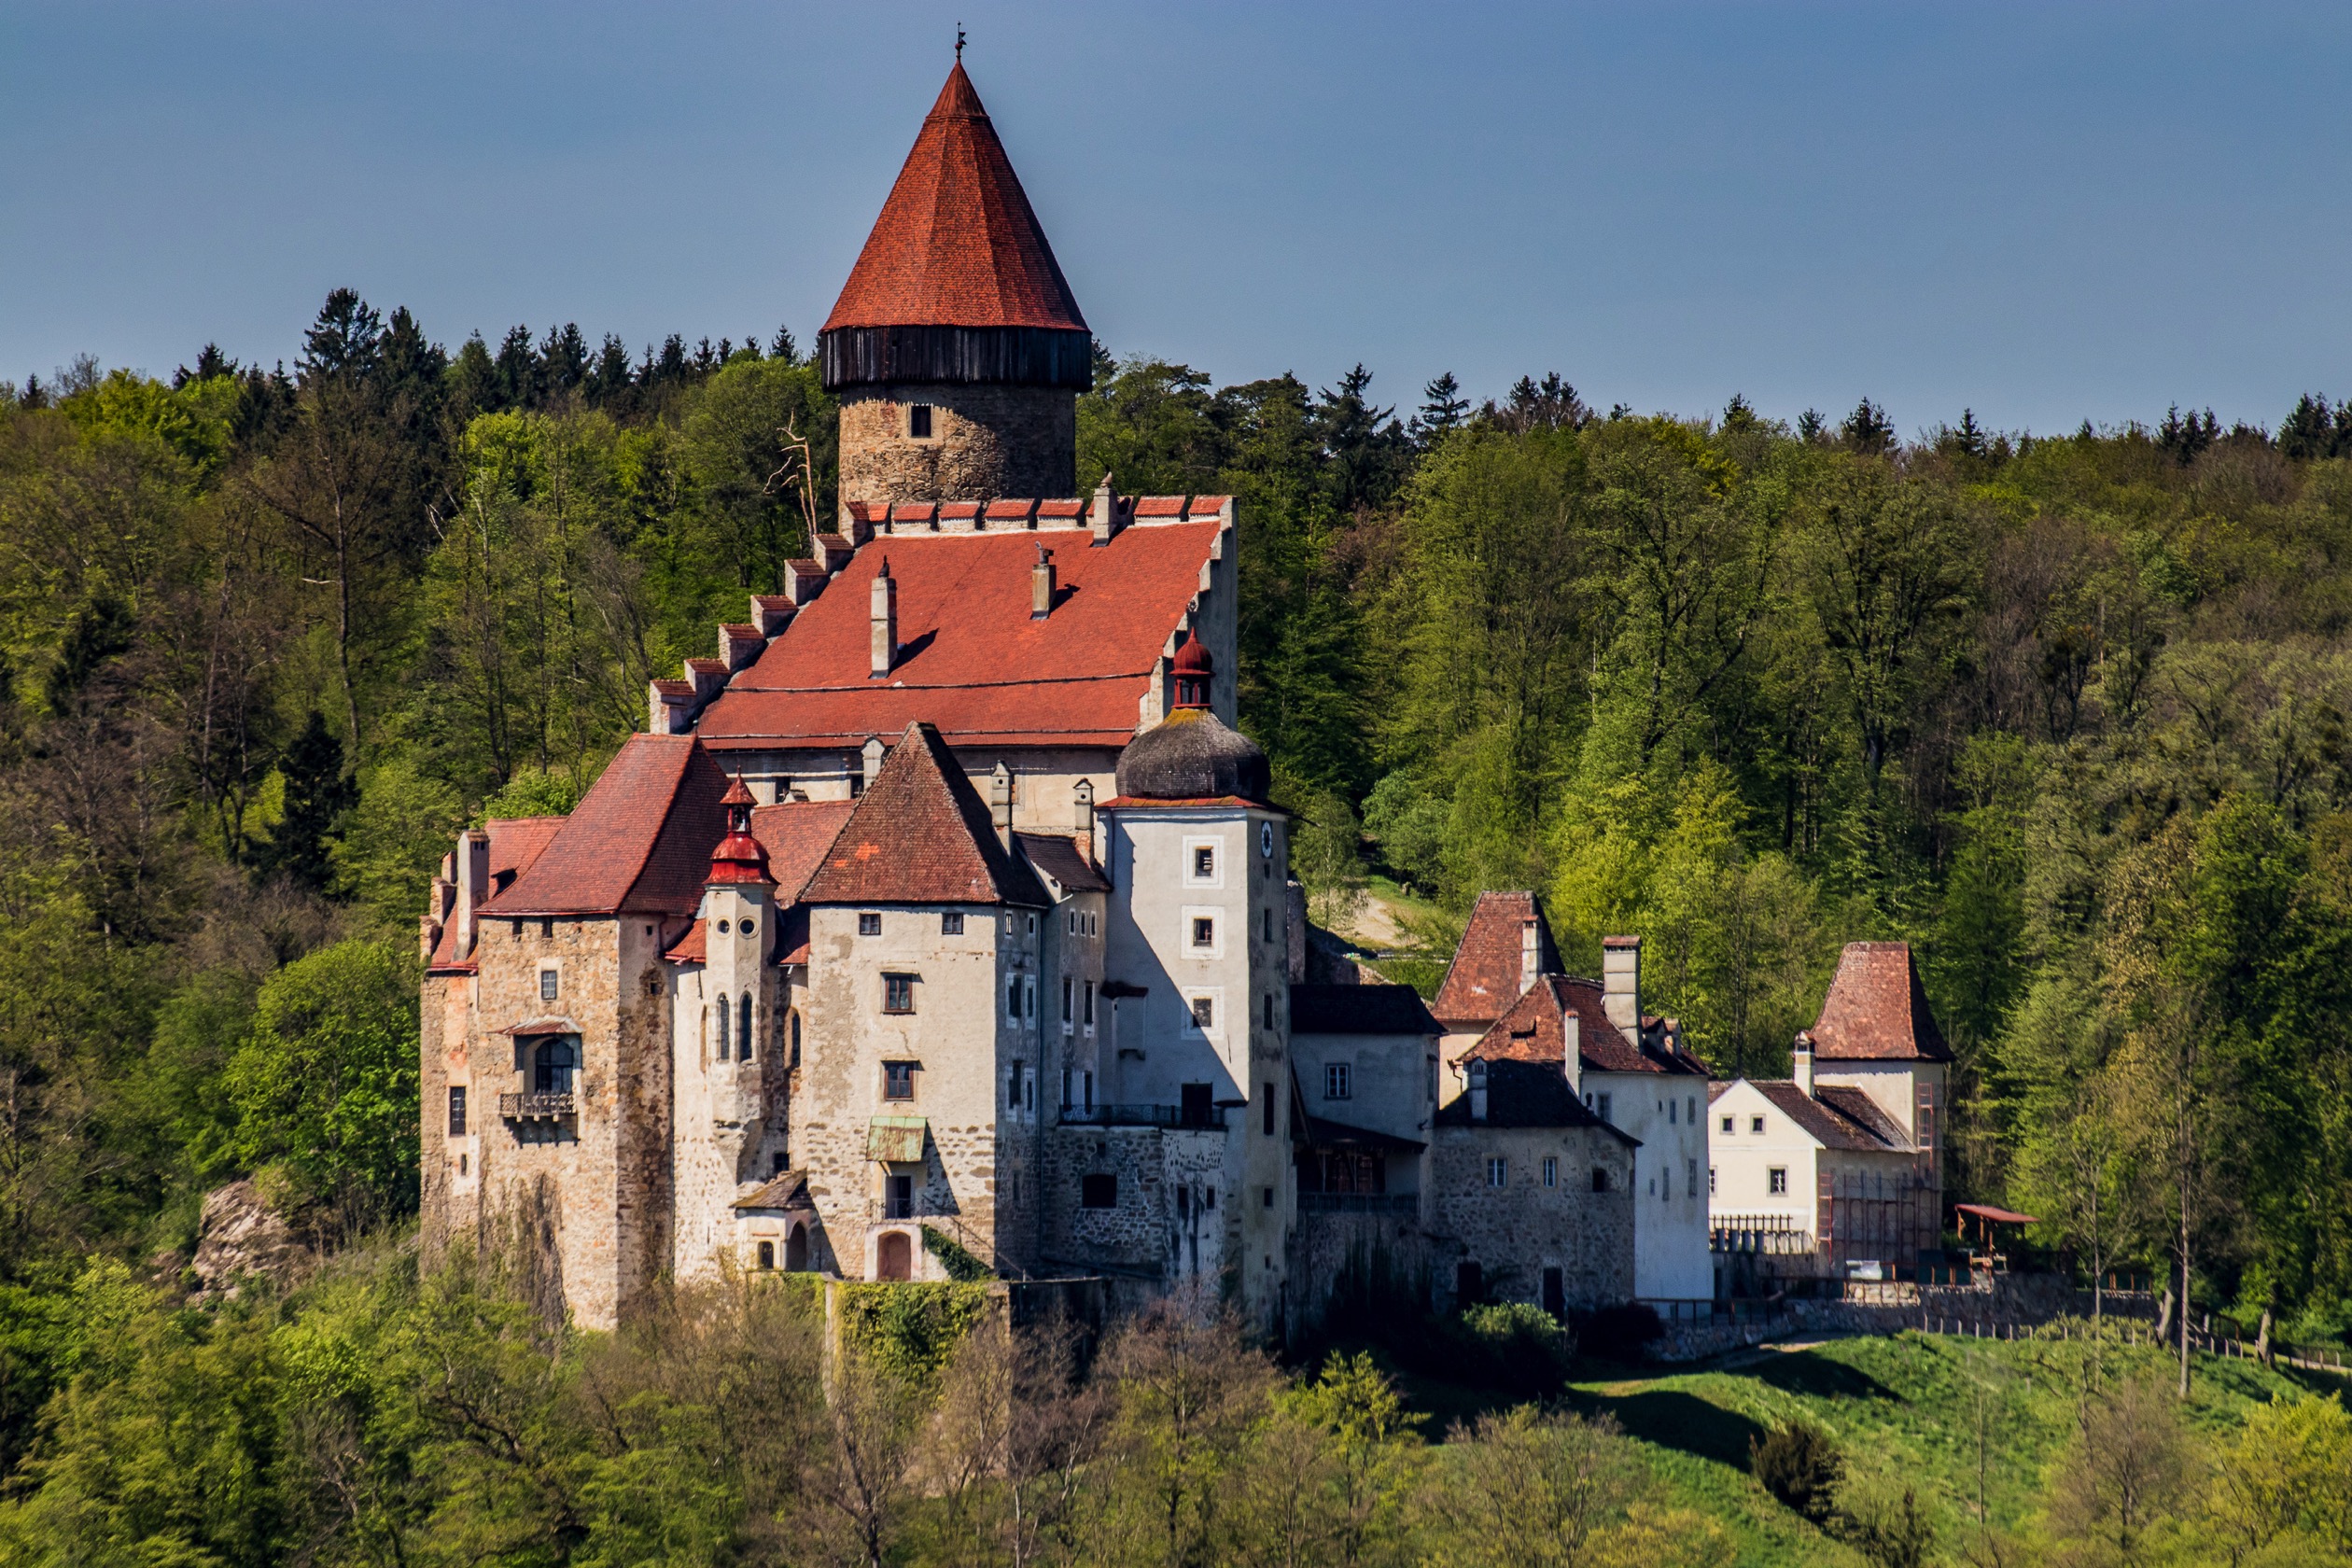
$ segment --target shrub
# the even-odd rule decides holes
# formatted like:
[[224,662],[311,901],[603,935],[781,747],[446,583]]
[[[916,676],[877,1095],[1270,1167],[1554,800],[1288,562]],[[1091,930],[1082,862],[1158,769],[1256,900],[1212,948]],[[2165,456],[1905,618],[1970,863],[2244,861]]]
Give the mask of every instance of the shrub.
[[1613,1360],[1627,1361],[1640,1359],[1646,1346],[1662,1337],[1663,1329],[1654,1309],[1641,1303],[1604,1308],[1592,1313],[1579,1325],[1578,1340],[1587,1354]]
[[1774,1429],[1750,1445],[1750,1466],[1753,1477],[1781,1503],[1817,1524],[1826,1522],[1833,1512],[1835,1492],[1842,1473],[1842,1460],[1827,1433],[1809,1422],[1799,1420]]
[[1468,1307],[1446,1323],[1442,1375],[1510,1391],[1544,1395],[1556,1393],[1567,1379],[1575,1341],[1547,1311],[1522,1301]]

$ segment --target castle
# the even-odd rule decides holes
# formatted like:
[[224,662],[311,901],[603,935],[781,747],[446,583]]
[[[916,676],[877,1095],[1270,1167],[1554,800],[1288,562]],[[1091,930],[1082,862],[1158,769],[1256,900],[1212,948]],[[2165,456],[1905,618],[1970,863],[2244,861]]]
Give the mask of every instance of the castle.
[[445,859],[423,919],[423,1244],[514,1238],[541,1256],[577,1323],[607,1327],[629,1317],[664,1281],[772,1267],[871,1280],[1099,1278],[1137,1300],[1200,1281],[1264,1334],[1289,1333],[1351,1292],[1405,1289],[1435,1306],[1508,1296],[1555,1309],[1709,1296],[1703,1070],[1638,1002],[1638,943],[1617,942],[1602,986],[1561,978],[1535,909],[1482,903],[1434,1015],[1409,988],[1376,983],[1309,925],[1264,752],[1236,730],[1238,511],[1230,497],[1074,496],[1076,397],[1091,377],[1090,331],[960,62],[950,74],[819,340],[821,376],[841,405],[838,524],[676,679],[651,681],[647,718],[568,817],[489,820]]

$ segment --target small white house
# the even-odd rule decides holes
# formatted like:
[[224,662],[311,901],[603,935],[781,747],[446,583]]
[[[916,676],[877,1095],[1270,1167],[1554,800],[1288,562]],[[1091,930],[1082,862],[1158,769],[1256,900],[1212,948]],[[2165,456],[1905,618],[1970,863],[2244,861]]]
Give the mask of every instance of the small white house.
[[1721,1082],[1712,1086],[1707,1113],[1709,1222],[1719,1289],[1742,1289],[1792,1278],[1892,1278],[1939,1247],[1941,1233],[1940,1133],[1950,1053],[1932,1017],[1907,943],[1856,943],[1846,947],[1817,1023],[1795,1040],[1790,1080]]

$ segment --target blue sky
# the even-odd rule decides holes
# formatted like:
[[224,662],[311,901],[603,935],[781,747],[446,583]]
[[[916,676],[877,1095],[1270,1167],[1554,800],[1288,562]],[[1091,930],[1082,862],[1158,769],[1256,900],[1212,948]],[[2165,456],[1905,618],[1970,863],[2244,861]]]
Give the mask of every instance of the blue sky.
[[383,307],[407,303],[441,341],[576,319],[591,336],[814,334],[967,27],[969,65],[1097,333],[1117,350],[1184,359],[1225,382],[1292,371],[1322,385],[1361,358],[1386,399],[1409,407],[1439,370],[1491,396],[1522,372],[1562,371],[1594,402],[1699,414],[1741,391],[1771,415],[1879,399],[1907,433],[1973,410],[1997,428],[2153,420],[2174,400],[2273,425],[2303,389],[2352,396],[2351,163],[2344,150],[2352,7],[1656,4],[1614,6],[928,4],[795,6],[13,3],[0,29],[0,375],[45,374],[80,351],[164,374],[211,339],[243,358],[287,358],[327,289],[348,283]]

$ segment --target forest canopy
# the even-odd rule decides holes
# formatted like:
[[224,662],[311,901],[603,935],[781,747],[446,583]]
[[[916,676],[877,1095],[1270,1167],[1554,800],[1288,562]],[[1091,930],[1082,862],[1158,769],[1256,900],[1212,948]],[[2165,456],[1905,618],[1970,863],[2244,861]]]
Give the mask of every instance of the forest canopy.
[[[2194,412],[2051,436],[1984,430],[1970,412],[1908,435],[1867,399],[1846,415],[1599,412],[1556,373],[1478,402],[1443,375],[1400,415],[1360,365],[1325,388],[1289,376],[1221,386],[1200,370],[1098,350],[1095,388],[1079,399],[1079,482],[1139,493],[1233,493],[1240,510],[1241,725],[1268,749],[1317,907],[1342,915],[1372,887],[1407,914],[1393,973],[1426,985],[1480,889],[1540,889],[1573,969],[1592,971],[1604,932],[1645,936],[1648,999],[1723,1075],[1781,1072],[1846,940],[1909,939],[1956,1052],[1952,1193],[2023,1207],[2087,1268],[2189,1263],[2204,1304],[2340,1337],[2352,1301],[2352,409],[2306,396],[2271,431]],[[209,346],[167,381],[87,361],[0,397],[0,1463],[14,1463],[68,1368],[51,1319],[98,1257],[165,1281],[187,1263],[204,1191],[252,1176],[330,1240],[399,1223],[414,1205],[414,930],[430,871],[456,830],[489,814],[566,810],[642,716],[645,685],[712,642],[833,512],[833,408],[791,333],[630,351],[569,326],[441,346],[412,315],[335,291],[287,366],[240,365]]]

